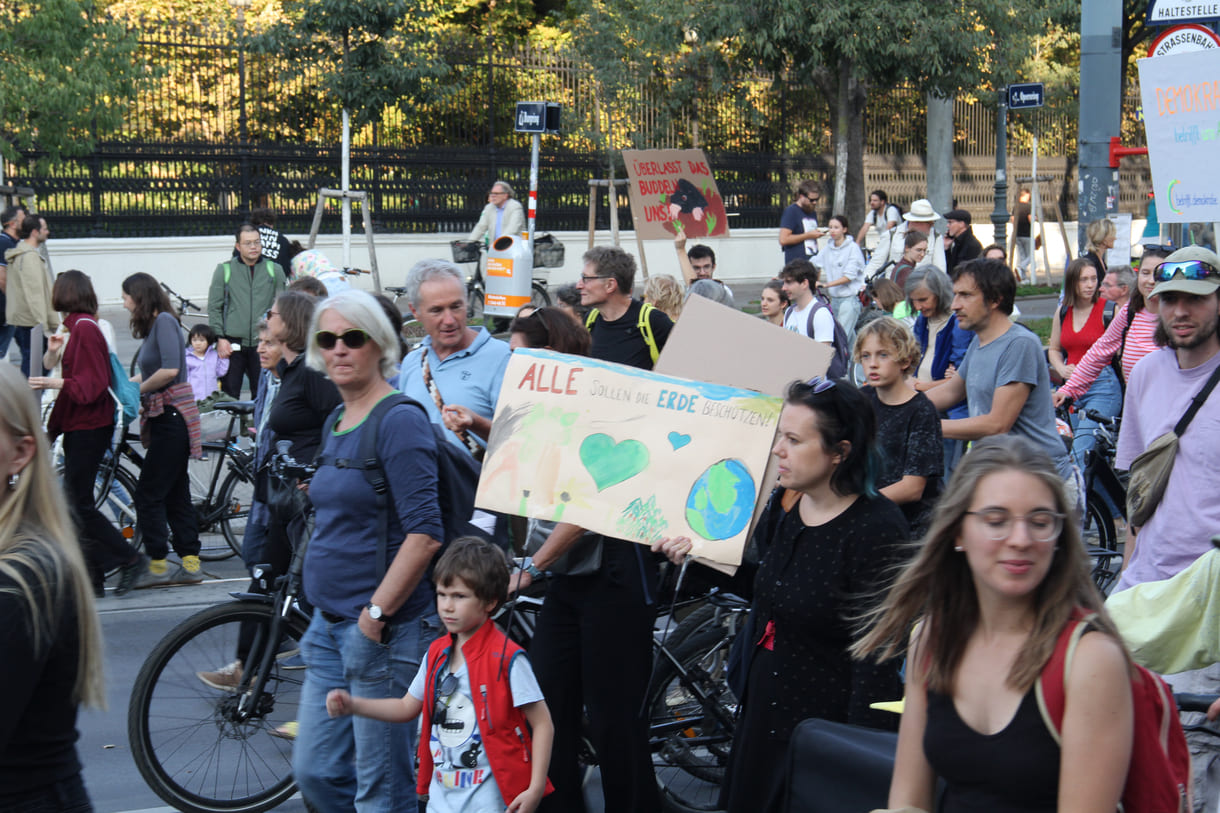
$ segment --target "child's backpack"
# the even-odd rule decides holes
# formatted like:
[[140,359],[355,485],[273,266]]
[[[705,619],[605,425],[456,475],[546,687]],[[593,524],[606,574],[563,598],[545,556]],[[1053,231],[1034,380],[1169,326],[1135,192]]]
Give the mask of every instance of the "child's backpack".
[[[1132,753],[1119,809],[1124,813],[1188,813],[1191,809],[1191,769],[1190,754],[1171,691],[1161,678],[1143,666],[1135,665],[1131,679],[1134,716]],[[1037,700],[1045,724],[1057,743],[1061,743],[1061,728],[1065,704],[1065,681],[1077,644],[1096,615],[1083,610],[1078,610],[1060,635],[1053,654],[1035,684]]]
[[[367,415],[355,459],[337,458],[320,453],[316,460],[317,466],[330,465],[340,468],[360,469],[376,495],[379,533],[378,544],[378,572],[383,574],[388,570],[389,519],[393,504],[388,478],[377,450],[378,429],[386,413],[398,404],[407,404],[420,409],[432,430],[437,447],[438,501],[445,533],[445,544],[461,536],[472,535],[485,536],[484,532],[470,522],[473,513],[481,466],[466,450],[450,442],[442,429],[432,422],[423,405],[403,394],[396,392],[381,399]],[[338,406],[330,415],[325,423],[322,438],[329,438],[343,408]]]
[[[832,345],[833,353],[826,375],[827,379],[836,380],[846,377],[850,369],[852,349],[846,332],[835,317],[828,303],[819,296],[815,295],[813,305],[808,312],[806,334],[810,339],[815,335],[814,326],[814,316],[823,308],[831,311],[832,322],[834,326],[834,336]],[[791,304],[785,314],[785,320],[795,306]]]

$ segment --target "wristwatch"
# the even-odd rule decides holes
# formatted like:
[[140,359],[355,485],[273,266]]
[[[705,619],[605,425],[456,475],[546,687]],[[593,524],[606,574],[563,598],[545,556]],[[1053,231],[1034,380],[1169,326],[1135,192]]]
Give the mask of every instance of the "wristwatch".
[[543,579],[545,574],[534,565],[533,562],[532,557],[526,557],[523,561],[520,569],[530,575],[533,580],[537,581]]
[[374,603],[370,602],[365,606],[368,610],[370,618],[375,621],[389,621],[388,617],[381,607]]

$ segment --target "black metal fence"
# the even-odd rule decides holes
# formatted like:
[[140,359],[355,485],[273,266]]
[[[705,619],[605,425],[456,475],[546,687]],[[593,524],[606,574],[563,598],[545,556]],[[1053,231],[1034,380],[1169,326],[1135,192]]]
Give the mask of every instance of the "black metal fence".
[[[511,129],[514,100],[543,99],[563,103],[563,136],[543,139],[539,227],[550,231],[586,228],[591,178],[607,178],[609,147],[700,147],[707,152],[736,227],[774,226],[796,179],[831,177],[830,117],[824,99],[809,87],[762,75],[743,77],[727,92],[675,109],[663,81],[647,80],[608,101],[591,68],[571,54],[513,49],[475,53],[456,49],[444,55],[449,74],[421,91],[420,100],[386,112],[380,121],[352,132],[351,187],[370,193],[375,229],[390,232],[462,231],[474,225],[492,180],[503,177],[523,191],[528,184],[529,142]],[[62,236],[160,236],[227,233],[253,205],[268,205],[280,212],[280,228],[293,235],[308,231],[319,187],[340,185],[340,112],[318,89],[318,75],[284,79],[283,56],[253,53],[235,28],[206,31],[147,21],[140,23],[141,58],[155,78],[135,102],[122,132],[99,133],[96,152],[37,173],[32,160],[15,162],[6,174],[14,182],[33,187]],[[919,156],[924,148],[925,107],[922,95],[907,87],[872,92],[865,127],[866,152],[873,156]],[[1076,126],[1070,99],[1063,105],[1014,118],[1011,138],[1019,146],[1035,131],[1041,135],[1043,155],[1074,154]],[[955,152],[959,157],[986,156],[994,151],[994,107],[965,97],[957,101]],[[609,225],[605,190],[600,190],[598,228]],[[338,218],[325,218],[322,230],[337,231]],[[630,214],[624,207],[619,220],[629,228]]]

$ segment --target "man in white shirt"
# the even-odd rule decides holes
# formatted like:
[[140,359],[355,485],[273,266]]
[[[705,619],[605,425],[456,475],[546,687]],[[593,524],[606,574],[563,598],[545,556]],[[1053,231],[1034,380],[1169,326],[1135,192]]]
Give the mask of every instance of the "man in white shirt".
[[526,228],[523,206],[514,197],[514,191],[507,182],[497,181],[493,186],[488,197],[489,202],[483,211],[479,221],[469,237],[470,240],[480,240],[484,234],[489,234],[489,240],[493,242],[504,234],[519,236]]
[[865,217],[864,222],[856,238],[856,243],[862,248],[866,245],[865,241],[870,229],[874,227],[880,236],[893,230],[901,223],[901,213],[897,206],[892,205],[888,201],[887,192],[879,189],[872,192],[869,199],[869,209]]
[[865,278],[870,278],[889,263],[897,264],[901,260],[905,245],[905,238],[908,231],[918,231],[928,236],[928,250],[925,261],[933,264],[942,271],[947,270],[942,235],[935,230],[934,224],[940,217],[926,198],[913,201],[910,211],[901,216],[903,221],[891,234],[884,235],[874,250],[865,269]]
[[808,260],[793,260],[784,266],[779,275],[791,305],[785,317],[784,328],[832,346],[834,339],[834,316],[828,304],[816,297],[815,290],[819,275],[818,269]]

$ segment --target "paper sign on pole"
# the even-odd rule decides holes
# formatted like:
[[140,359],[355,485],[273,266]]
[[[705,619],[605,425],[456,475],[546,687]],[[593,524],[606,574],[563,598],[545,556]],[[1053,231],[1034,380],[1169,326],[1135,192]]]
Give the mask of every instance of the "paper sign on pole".
[[644,239],[671,239],[680,232],[691,238],[729,236],[725,207],[704,154],[700,149],[685,150],[623,150],[623,156],[629,179],[629,196],[635,230]]
[[539,350],[516,350],[505,372],[476,497],[476,506],[487,510],[570,523],[613,537],[649,543],[663,537],[687,536],[694,542],[693,554],[725,565],[738,565],[762,490],[771,446],[783,399],[753,391],[687,380],[602,361]]
[[1204,50],[1173,55],[1141,59],[1138,63],[1147,143],[1159,219],[1162,223],[1205,222],[1220,221],[1220,162],[1215,161],[1220,147],[1220,50]]

